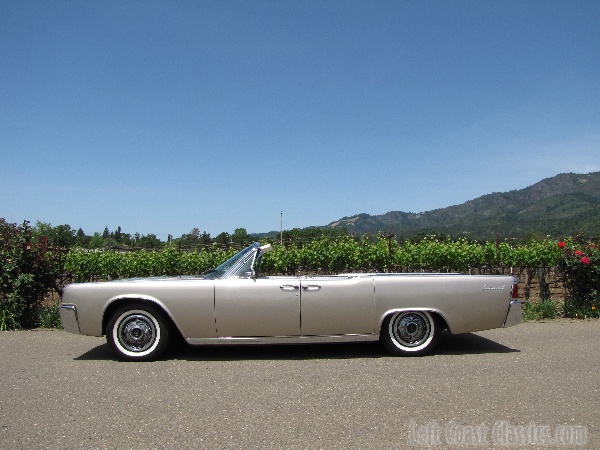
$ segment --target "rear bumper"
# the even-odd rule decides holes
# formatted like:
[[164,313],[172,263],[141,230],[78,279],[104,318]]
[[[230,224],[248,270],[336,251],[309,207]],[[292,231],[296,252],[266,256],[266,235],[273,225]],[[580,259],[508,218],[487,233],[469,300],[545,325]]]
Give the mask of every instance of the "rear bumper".
[[522,322],[522,305],[520,300],[512,300],[509,305],[508,311],[503,325],[504,328],[514,326]]
[[75,305],[65,304],[60,304],[59,311],[62,324],[65,331],[76,334],[80,334],[80,331],[77,314],[77,309]]

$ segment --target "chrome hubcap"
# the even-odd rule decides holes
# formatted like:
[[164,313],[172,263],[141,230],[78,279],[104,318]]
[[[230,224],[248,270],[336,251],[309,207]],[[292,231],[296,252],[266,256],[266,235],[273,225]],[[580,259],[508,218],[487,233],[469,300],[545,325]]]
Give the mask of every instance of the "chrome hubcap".
[[419,312],[411,312],[398,315],[394,321],[392,329],[395,339],[404,346],[409,347],[415,347],[420,345],[429,337],[430,331],[430,325],[429,321],[425,315]]
[[151,319],[143,315],[136,314],[126,317],[120,324],[118,330],[119,341],[127,350],[135,352],[141,352],[147,350],[154,342],[156,338],[156,329]]

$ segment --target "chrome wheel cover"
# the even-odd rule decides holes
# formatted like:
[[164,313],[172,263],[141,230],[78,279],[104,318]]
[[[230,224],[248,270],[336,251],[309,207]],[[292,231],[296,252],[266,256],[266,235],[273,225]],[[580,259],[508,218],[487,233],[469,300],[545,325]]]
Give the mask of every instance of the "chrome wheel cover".
[[135,313],[122,318],[118,324],[117,335],[119,344],[127,351],[137,353],[146,351],[155,344],[157,337],[157,328],[153,318],[139,313]]
[[390,333],[394,340],[402,347],[413,348],[419,347],[432,338],[432,327],[429,314],[417,311],[411,311],[413,312],[397,313],[390,322]]

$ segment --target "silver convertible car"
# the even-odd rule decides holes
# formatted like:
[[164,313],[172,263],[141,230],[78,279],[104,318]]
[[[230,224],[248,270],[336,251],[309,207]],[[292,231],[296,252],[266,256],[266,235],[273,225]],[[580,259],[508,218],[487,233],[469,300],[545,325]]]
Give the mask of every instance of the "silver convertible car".
[[439,339],[441,330],[446,329],[453,333],[464,333],[514,325],[520,322],[522,314],[515,277],[448,274],[422,274],[356,273],[331,276],[260,276],[259,270],[263,254],[271,248],[254,243],[202,277],[164,277],[75,284],[68,285],[65,289],[60,307],[61,320],[66,331],[93,336],[106,336],[110,346],[122,360],[152,360],[162,355],[174,338],[181,337],[191,345],[215,344],[340,342],[346,340],[380,340],[384,347],[394,355],[422,355],[432,351]]

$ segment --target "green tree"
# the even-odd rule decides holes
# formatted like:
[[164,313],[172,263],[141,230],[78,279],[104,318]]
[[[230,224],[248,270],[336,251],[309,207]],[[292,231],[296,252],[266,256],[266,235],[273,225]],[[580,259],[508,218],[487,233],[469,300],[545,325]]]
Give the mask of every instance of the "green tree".
[[76,244],[75,231],[68,225],[61,225],[54,227],[49,223],[37,221],[35,227],[32,229],[35,241],[38,241],[41,237],[45,237],[49,245],[70,248]]
[[184,248],[198,248],[200,241],[200,232],[198,228],[193,228],[190,232],[181,236],[179,240],[180,245]]
[[125,246],[129,246],[129,247],[133,246],[133,241],[131,235],[127,233],[121,233],[121,245]]
[[104,238],[99,234],[101,233],[95,232],[89,243],[89,248],[94,249],[99,249],[104,247]]
[[114,238],[117,243],[121,243],[122,241],[122,233],[121,226],[118,226],[117,230],[114,233]]
[[202,243],[205,247],[208,246],[210,246],[212,244],[212,240],[210,234],[209,234],[205,231],[204,231],[201,236],[200,239]]
[[157,237],[155,234],[150,234],[144,235],[137,241],[137,246],[148,249],[158,249],[162,248],[163,244]]
[[247,232],[245,228],[238,228],[234,230],[234,234],[231,237],[231,241],[236,244],[237,244],[242,247],[249,245],[253,239],[252,238]]
[[75,244],[77,247],[84,248],[89,248],[92,237],[93,236],[87,236],[81,228],[79,228],[76,233],[75,238]]
[[224,247],[228,247],[230,242],[230,235],[226,232],[221,232],[215,239],[215,243],[219,245]]

